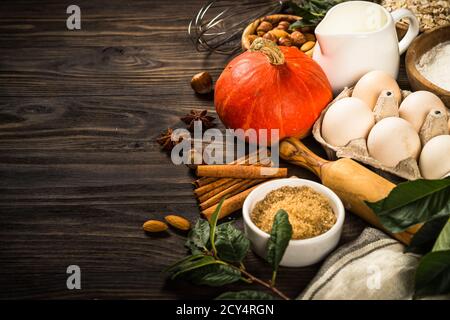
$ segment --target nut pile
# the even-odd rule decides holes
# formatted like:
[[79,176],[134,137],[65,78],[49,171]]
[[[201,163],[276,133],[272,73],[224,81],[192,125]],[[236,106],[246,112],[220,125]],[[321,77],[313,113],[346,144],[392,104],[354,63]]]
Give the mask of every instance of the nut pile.
[[450,24],[450,2],[447,0],[382,0],[382,4],[388,11],[392,11],[401,8],[405,8],[411,10],[419,20],[420,26],[421,31],[427,30],[432,28],[445,25]]
[[248,36],[250,44],[259,37],[265,38],[274,42],[281,46],[297,46],[301,51],[305,52],[308,56],[312,56],[313,50],[316,40],[315,35],[305,28],[304,30],[298,29],[291,30],[290,27],[291,23],[286,20],[276,21],[278,20],[266,16],[259,24],[256,29],[256,33]]

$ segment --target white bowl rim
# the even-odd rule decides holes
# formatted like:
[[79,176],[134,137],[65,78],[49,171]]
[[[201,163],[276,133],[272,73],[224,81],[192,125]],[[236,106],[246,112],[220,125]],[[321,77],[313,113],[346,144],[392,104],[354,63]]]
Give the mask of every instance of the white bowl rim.
[[284,186],[293,186],[292,184],[299,186],[314,186],[316,187],[315,191],[319,192],[332,202],[336,204],[337,212],[335,212],[337,219],[333,226],[323,234],[311,238],[303,239],[292,239],[289,241],[289,245],[303,244],[308,245],[324,241],[336,233],[340,231],[343,225],[345,216],[345,209],[341,200],[331,189],[319,183],[306,179],[291,177],[293,178],[287,178],[272,180],[262,184],[250,192],[250,193],[245,200],[243,206],[243,217],[244,223],[260,236],[265,239],[269,239],[270,235],[259,228],[255,225],[250,216],[250,209],[252,194],[255,194],[259,190],[271,184],[276,184],[276,187],[266,193],[275,190]]

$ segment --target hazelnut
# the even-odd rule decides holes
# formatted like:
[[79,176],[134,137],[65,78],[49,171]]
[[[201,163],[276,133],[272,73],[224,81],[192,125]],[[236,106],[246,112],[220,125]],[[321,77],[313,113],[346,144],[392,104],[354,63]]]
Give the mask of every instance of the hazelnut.
[[304,35],[307,41],[316,41],[316,39],[314,35],[315,34],[307,33]]
[[256,35],[249,35],[247,38],[250,44],[252,44],[255,39],[259,37]]
[[265,39],[275,42],[277,41],[277,38],[271,33],[267,33],[262,37]]
[[292,42],[292,44],[298,47],[301,47],[302,44],[306,42],[306,37],[302,33],[298,31],[295,31],[290,34],[290,38]]
[[278,45],[283,46],[292,46],[292,43],[290,38],[288,37],[283,37],[278,39]]
[[191,80],[191,86],[193,90],[197,93],[202,94],[206,94],[211,92],[212,90],[212,79],[211,75],[207,72],[202,72],[193,76]]
[[265,34],[265,32],[261,30],[257,31],[257,36],[260,37],[264,36]]
[[273,26],[270,22],[266,21],[262,21],[257,28],[257,32],[259,32],[261,31],[265,33],[273,29]]
[[301,31],[304,33],[313,33],[314,29],[314,27],[310,26],[305,26],[301,28]]
[[290,24],[288,21],[280,21],[276,28],[277,29],[285,30],[285,31],[289,30]]

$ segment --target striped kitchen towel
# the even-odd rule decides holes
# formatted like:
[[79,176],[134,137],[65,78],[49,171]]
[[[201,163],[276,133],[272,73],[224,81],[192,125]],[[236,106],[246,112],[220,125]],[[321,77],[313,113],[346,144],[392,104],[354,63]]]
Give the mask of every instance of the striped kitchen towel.
[[415,270],[418,264],[420,256],[409,253],[404,253],[404,246],[397,241],[392,239],[382,232],[372,228],[366,228],[356,240],[337,249],[324,263],[315,278],[298,298],[308,300],[316,299],[320,300],[329,299],[339,300],[344,299],[354,300],[390,299],[411,299],[413,295]]

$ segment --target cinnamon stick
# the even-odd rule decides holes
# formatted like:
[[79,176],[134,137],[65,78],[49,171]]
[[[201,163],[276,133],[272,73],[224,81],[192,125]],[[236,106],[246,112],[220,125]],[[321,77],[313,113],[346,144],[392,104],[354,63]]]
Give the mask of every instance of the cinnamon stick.
[[[201,187],[209,184],[214,182],[218,180],[219,179],[215,178],[202,177],[202,178],[196,180],[194,183],[197,187]],[[244,162],[248,161],[248,159],[256,154],[256,151],[255,153],[249,154],[244,156],[229,163],[230,165],[246,163]]]
[[[209,183],[198,188],[194,190],[194,194],[199,198],[203,195],[208,193],[210,197],[225,189],[225,188],[230,186],[230,181],[234,181],[235,183],[239,183],[241,179],[227,178],[212,178],[204,177],[200,179],[216,179]],[[263,166],[263,164],[259,163],[258,163],[254,166]],[[216,192],[212,193],[213,190],[216,190]],[[200,199],[198,199],[202,202],[204,200]],[[226,187],[224,186],[226,183]]]
[[218,193],[211,197],[206,199],[206,201],[200,203],[200,207],[203,211],[204,210],[220,202],[221,199],[225,196],[231,197],[265,180],[261,179],[252,179],[250,180],[245,180],[241,181]]
[[218,180],[217,178],[201,177],[203,178],[198,179],[192,183],[197,187],[201,187],[209,184],[214,182]]
[[[200,203],[205,201],[213,197],[219,193],[244,181],[243,179],[227,179],[226,180],[230,180],[224,184],[223,184],[216,188],[212,189],[208,192],[204,194],[197,197]],[[208,187],[210,185],[208,185],[204,187]],[[220,180],[224,180],[226,179],[220,179],[219,182]],[[211,185],[215,183],[210,184]]]
[[[242,208],[244,202],[249,193],[255,189],[259,184],[254,186],[229,198],[224,201],[218,218],[221,219]],[[217,207],[217,204],[202,211],[202,214],[209,220]]]
[[[235,165],[239,164],[244,165],[248,165],[251,163],[255,162],[255,165],[270,166],[271,162],[270,158],[266,157],[262,158],[260,154],[262,152],[258,151],[240,158],[234,161],[229,163],[228,165]],[[193,184],[198,188],[204,186],[205,186],[218,180],[218,178],[202,177],[193,182]]]
[[196,172],[197,176],[205,177],[228,178],[253,179],[281,178],[287,176],[287,168],[281,168],[263,167],[257,166],[235,165],[198,165]]
[[235,179],[229,178],[221,178],[223,179],[218,179],[208,184],[195,189],[194,192],[195,196],[199,197],[212,191],[222,186],[231,182],[235,181]]

